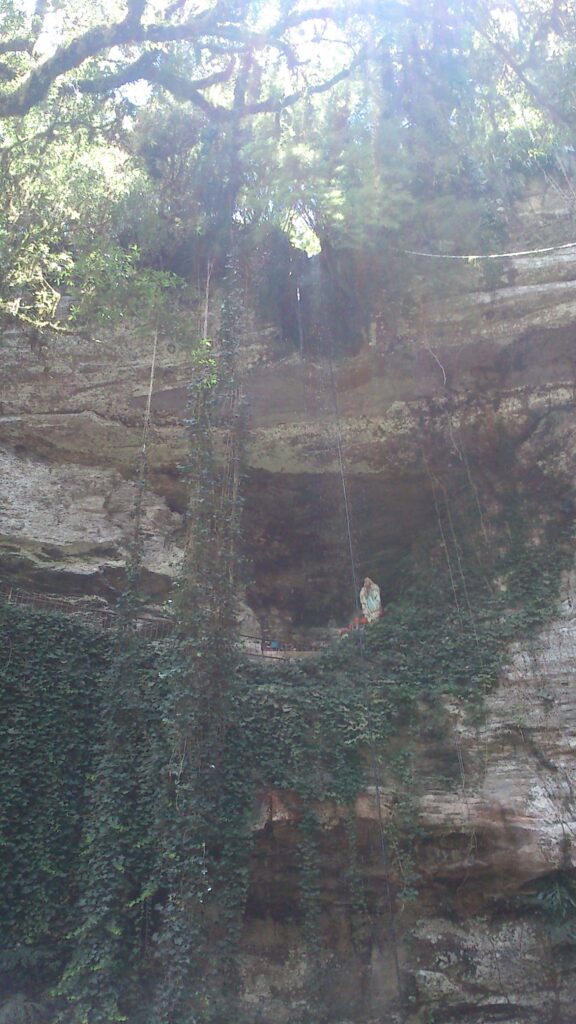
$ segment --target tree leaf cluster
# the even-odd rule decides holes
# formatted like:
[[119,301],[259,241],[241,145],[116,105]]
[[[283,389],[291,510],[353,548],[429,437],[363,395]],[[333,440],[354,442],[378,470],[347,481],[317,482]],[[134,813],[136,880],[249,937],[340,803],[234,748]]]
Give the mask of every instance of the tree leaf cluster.
[[[272,24],[255,1],[199,13],[189,4],[107,3],[81,9],[75,0],[67,0],[54,11],[42,3],[34,13],[13,5],[0,26],[0,47],[7,70],[0,86],[0,112],[4,110],[0,181],[6,199],[0,220],[3,272],[0,293],[3,313],[39,331],[96,322],[138,321],[138,311],[127,300],[126,282],[137,291],[139,274],[173,271],[186,282],[189,304],[195,301],[209,262],[216,266],[215,281],[225,277],[227,228],[244,226],[246,251],[272,226],[309,252],[342,253],[352,269],[360,264],[369,297],[389,291],[392,322],[400,317],[392,308],[404,299],[423,302],[454,268],[406,261],[398,250],[415,248],[448,253],[505,250],[515,201],[530,174],[545,173],[559,190],[570,195],[574,26],[569,11],[535,4],[491,10],[478,4],[353,5],[338,3],[317,10],[284,2]],[[82,315],[75,325],[67,323],[67,304]]]

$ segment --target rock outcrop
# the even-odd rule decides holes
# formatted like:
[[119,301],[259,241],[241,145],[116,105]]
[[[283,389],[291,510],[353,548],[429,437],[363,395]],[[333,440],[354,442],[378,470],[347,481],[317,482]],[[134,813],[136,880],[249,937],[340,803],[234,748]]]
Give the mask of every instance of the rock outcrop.
[[[241,960],[248,1019],[289,1024],[308,1006],[311,1018],[337,1022],[399,1020],[393,952],[397,955],[408,999],[407,1020],[416,1024],[451,1021],[556,1024],[574,1022],[576,939],[567,931],[561,891],[574,875],[576,694],[573,655],[576,648],[575,581],[568,576],[554,622],[512,651],[498,689],[486,694],[482,721],[471,724],[459,703],[446,699],[441,726],[423,725],[415,749],[418,782],[414,798],[415,829],[412,854],[420,881],[418,898],[397,901],[393,935],[386,901],[378,905],[385,881],[378,846],[376,794],[368,787],[355,806],[361,871],[373,901],[370,935],[352,917],[342,893],[345,808],[322,807],[322,900],[327,949],[312,963],[294,916],[285,911],[293,896],[294,832],[301,810],[288,793],[264,793],[254,816],[254,867]],[[390,332],[385,307],[359,354],[327,360],[285,353],[270,331],[255,332],[245,356],[244,387],[249,409],[244,515],[245,551],[253,569],[248,601],[258,617],[308,627],[346,619],[353,604],[338,452],[342,452],[359,574],[371,573],[389,601],[399,588],[403,558],[413,550],[422,531],[434,526],[437,487],[446,486],[454,467],[467,478],[483,528],[496,545],[501,481],[513,469],[522,488],[560,502],[570,489],[576,466],[575,402],[576,248],[508,260],[497,288],[485,291],[476,268],[466,266],[401,333]],[[4,369],[0,407],[0,456],[3,483],[0,510],[0,564],[6,580],[25,589],[117,599],[134,529],[136,474],[150,370],[149,345],[129,336],[101,342],[58,338],[39,354],[18,331],[4,334]],[[162,338],[153,396],[149,478],[143,523],[145,586],[151,604],[163,602],[180,565],[186,494],[179,468],[187,451],[182,424],[191,369],[189,356]],[[381,812],[386,826],[394,816],[394,790],[384,777]],[[560,893],[556,931],[542,910],[554,885]],[[438,480],[437,453],[442,450],[446,477]]]
[[[254,824],[258,836],[243,958],[246,1008],[268,1020],[287,1022],[296,1018],[300,1004],[315,998],[327,1021],[359,1021],[505,1021],[509,1024],[574,1021],[574,944],[570,888],[575,868],[576,793],[574,655],[576,648],[575,576],[565,581],[557,618],[541,633],[510,652],[510,662],[497,690],[486,696],[482,723],[471,724],[459,702],[444,701],[444,719],[432,727],[425,714],[414,748],[416,781],[411,812],[416,824],[410,854],[418,876],[418,893],[397,898],[392,921],[380,848],[376,792],[370,786],[357,801],[355,809],[360,871],[366,891],[374,899],[367,923],[351,912],[347,881],[346,808],[328,804],[316,809],[322,825],[322,930],[328,947],[314,960],[287,908],[298,904],[294,880],[294,838],[303,808],[290,794],[264,793]],[[394,835],[397,793],[384,772],[380,806],[386,835]],[[394,958],[398,958],[407,1004],[403,1018],[399,1013]],[[390,870],[395,888],[402,890],[401,861],[395,858]]]

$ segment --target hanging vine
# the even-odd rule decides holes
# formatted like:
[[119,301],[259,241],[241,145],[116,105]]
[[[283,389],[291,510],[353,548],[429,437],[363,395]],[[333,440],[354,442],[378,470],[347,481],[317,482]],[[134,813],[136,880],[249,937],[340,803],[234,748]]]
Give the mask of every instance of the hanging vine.
[[91,1021],[102,1024],[125,1020],[125,1007],[133,1005],[141,961],[148,954],[150,899],[155,890],[152,827],[158,772],[163,760],[164,737],[155,713],[149,653],[139,643],[133,621],[141,599],[140,588],[144,549],[143,520],[149,471],[149,447],[152,418],[152,408],[162,308],[170,300],[173,284],[168,274],[151,278],[147,304],[141,310],[141,327],[151,338],[151,358],[140,446],[137,454],[132,538],[109,665],[104,681],[102,699],[106,710],[95,751],[94,773],[80,854],[80,897],[76,910],[73,953],[56,992],[63,1001],[61,1021]]
[[[388,833],[391,850],[390,878],[396,898],[404,902],[418,886],[417,773],[408,756],[398,757],[398,736],[407,750],[419,733],[423,706],[432,712],[448,694],[475,712],[480,679],[489,688],[498,680],[511,641],[529,633],[553,611],[562,566],[569,557],[570,516],[566,513],[566,537],[551,520],[538,547],[529,545],[537,510],[510,487],[510,503],[502,510],[512,541],[495,554],[495,570],[508,586],[497,601],[478,569],[475,539],[462,528],[471,522],[459,505],[452,510],[482,653],[481,664],[471,626],[460,622],[434,528],[405,567],[403,592],[384,618],[367,632],[365,656],[360,660],[353,636],[311,663],[242,664],[232,641],[207,632],[211,623],[205,607],[190,600],[203,592],[197,577],[182,582],[176,634],[159,646],[143,643],[132,630],[122,657],[93,635],[60,618],[7,608],[4,619],[6,699],[11,710],[11,733],[4,735],[3,773],[4,843],[4,892],[8,898],[5,967],[20,987],[36,972],[41,990],[65,972],[58,990],[59,1019],[76,1024],[127,1019],[133,1024],[233,1020],[239,983],[235,953],[248,888],[251,849],[250,808],[254,792],[273,788],[294,791],[302,802],[300,899],[320,973],[326,943],[322,891],[323,828],[313,809],[326,799],[348,808],[366,783],[367,693],[372,707],[373,731],[388,792],[397,793]],[[349,871],[345,878],[358,954],[365,959],[373,942],[374,895],[359,860],[353,823],[348,824]],[[15,779],[32,790],[53,780],[60,799],[16,819],[21,800]],[[62,788],[45,764],[65,765],[78,754],[73,804],[61,799]],[[48,855],[67,872],[72,859],[76,878],[62,904],[62,874],[56,869],[48,886],[41,865]],[[34,742],[35,722],[42,720],[43,744]],[[229,585],[229,561],[222,556],[223,585]],[[207,522],[210,501],[219,490],[213,485],[206,495]],[[448,785],[460,784],[457,763]],[[69,680],[59,698],[58,679]]]
[[234,988],[229,951],[243,904],[245,873],[237,856],[246,831],[241,822],[246,809],[223,759],[230,714],[230,685],[237,666],[234,611],[238,553],[240,460],[242,448],[242,410],[236,362],[242,319],[236,264],[230,262],[225,283],[225,298],[214,366],[211,358],[191,386],[188,417],[189,458],[186,470],[190,491],[183,570],[175,600],[176,628],[162,665],[165,689],[162,714],[170,757],[155,826],[159,882],[162,898],[156,955],[158,982],[152,1019],[167,1023],[215,1019]]
[[[18,984],[30,978],[30,964],[42,963],[42,984],[54,985],[56,1014],[65,1024],[221,1024],[237,1018],[237,998],[241,985],[236,951],[251,881],[251,802],[256,791],[292,790],[300,802],[298,870],[299,911],[318,980],[327,941],[322,868],[324,833],[317,807],[328,799],[349,810],[370,776],[365,755],[369,743],[377,750],[378,770],[395,799],[387,829],[391,899],[401,905],[417,893],[417,774],[409,754],[398,755],[398,737],[408,749],[425,712],[437,711],[448,694],[477,717],[483,696],[498,681],[511,643],[540,627],[553,612],[562,570],[570,561],[573,499],[568,481],[558,480],[547,498],[534,496],[510,467],[495,516],[479,518],[476,467],[448,454],[444,435],[434,436],[425,456],[436,519],[404,565],[401,591],[381,621],[366,631],[361,652],[353,635],[309,664],[245,664],[236,645],[234,613],[239,565],[243,412],[236,351],[244,330],[243,296],[237,262],[230,261],[218,340],[195,359],[187,418],[189,503],[183,569],[175,594],[175,627],[169,640],[157,646],[144,643],[131,626],[131,612],[122,615],[115,645],[99,647],[93,635],[73,633],[57,618],[7,610],[4,629],[13,631],[18,649],[7,648],[8,696],[14,707],[13,738],[6,737],[5,790],[21,772],[22,750],[33,781],[53,762],[63,771],[57,750],[63,735],[43,727],[46,752],[35,749],[30,730],[43,715],[53,686],[55,711],[70,722],[70,757],[79,767],[73,795],[58,808],[51,788],[47,798],[54,829],[48,837],[34,812],[28,831],[18,832],[13,798],[5,801],[9,858],[3,885],[18,909],[8,911],[9,941],[4,964],[16,963]],[[356,945],[365,962],[376,934],[378,896],[368,889],[352,820],[345,829],[349,868],[343,875]],[[66,710],[53,660],[65,656],[58,670],[68,679],[72,647],[76,656],[72,707]],[[57,906],[70,849],[76,866],[69,901]],[[14,866],[21,838],[30,861],[31,892],[23,868]],[[136,600],[139,558],[135,556],[126,601]],[[449,785],[464,785],[461,757]],[[53,871],[54,885],[45,883],[43,863]],[[484,537],[488,530],[500,540],[489,549]],[[368,852],[374,870],[378,860],[374,845]]]

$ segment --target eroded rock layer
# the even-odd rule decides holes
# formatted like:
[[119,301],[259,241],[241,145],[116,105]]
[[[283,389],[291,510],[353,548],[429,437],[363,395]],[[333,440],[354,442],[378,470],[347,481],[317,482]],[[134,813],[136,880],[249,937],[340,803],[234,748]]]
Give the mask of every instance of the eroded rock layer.
[[[485,694],[483,718],[472,723],[459,702],[448,698],[433,722],[423,708],[421,732],[415,741],[413,860],[419,881],[417,899],[404,892],[397,861],[391,868],[395,899],[393,930],[386,898],[375,791],[369,785],[355,805],[359,868],[371,904],[365,914],[353,913],[346,890],[347,808],[327,805],[317,809],[322,825],[321,884],[323,951],[315,962],[304,943],[299,912],[295,838],[302,809],[290,793],[266,791],[256,803],[253,825],[256,841],[241,960],[247,1019],[285,1024],[305,1018],[339,1022],[398,1021],[396,955],[407,1002],[404,1018],[416,1024],[451,1022],[573,1022],[575,943],[570,928],[576,781],[574,652],[576,645],[574,577],[566,574],[555,620],[512,650],[498,688]],[[243,512],[248,602],[262,623],[281,631],[346,622],[354,606],[341,471],[343,466],[357,573],[378,579],[386,603],[400,592],[407,559],[432,532],[441,558],[450,511],[437,515],[444,494],[458,509],[464,491],[486,545],[498,546],[509,483],[560,517],[569,515],[576,462],[574,344],[576,325],[576,249],[508,260],[497,286],[487,291],[476,267],[464,267],[413,321],[392,330],[385,303],[357,355],[288,354],[268,327],[255,322],[244,360],[243,386],[249,410]],[[151,346],[141,338],[55,340],[39,352],[19,333],[6,332],[0,411],[0,563],[6,584],[51,593],[118,599],[134,528],[138,460],[150,375]],[[148,482],[143,520],[145,588],[151,604],[162,605],[181,562],[186,489],[180,468],[187,454],[183,425],[188,384],[194,371],[188,354],[162,338],[153,393]],[[396,789],[384,775],[380,808],[387,831],[394,821]],[[541,524],[534,522],[533,544],[541,543]],[[556,920],[545,916],[557,896]]]

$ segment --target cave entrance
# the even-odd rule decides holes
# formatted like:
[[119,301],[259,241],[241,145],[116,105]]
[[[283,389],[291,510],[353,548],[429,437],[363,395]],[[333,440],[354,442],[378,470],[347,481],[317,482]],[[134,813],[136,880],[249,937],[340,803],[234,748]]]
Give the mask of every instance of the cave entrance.
[[[274,473],[252,469],[246,480],[244,512],[245,555],[253,575],[247,589],[247,601],[263,624],[273,626],[276,631],[346,625],[355,610],[341,478],[336,473]],[[402,565],[434,515],[433,499],[428,484],[416,474],[395,477],[349,473],[347,477],[358,585],[367,574],[380,585],[384,605],[396,595],[402,582]]]

